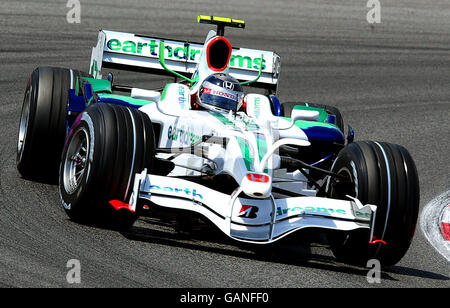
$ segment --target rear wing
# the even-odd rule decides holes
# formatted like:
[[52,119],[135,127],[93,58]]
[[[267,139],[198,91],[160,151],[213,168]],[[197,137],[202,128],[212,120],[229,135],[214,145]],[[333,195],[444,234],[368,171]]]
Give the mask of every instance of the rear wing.
[[[204,44],[185,41],[179,41],[113,31],[99,30],[97,45],[92,50],[90,66],[90,74],[95,78],[101,78],[103,68],[143,72],[162,75],[171,75],[159,64],[159,42],[164,40],[165,48],[165,65],[170,69],[187,77],[191,77],[195,71]],[[258,77],[261,61],[261,54],[263,57],[261,75],[258,81],[248,85],[276,91],[280,72],[280,56],[274,52],[242,48],[233,48],[230,60],[230,75],[241,81],[251,81]]]

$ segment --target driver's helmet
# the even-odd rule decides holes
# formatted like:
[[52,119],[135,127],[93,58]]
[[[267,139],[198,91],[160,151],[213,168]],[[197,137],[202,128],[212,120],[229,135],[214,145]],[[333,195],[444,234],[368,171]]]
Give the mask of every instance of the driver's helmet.
[[218,73],[209,76],[203,81],[198,91],[197,103],[202,107],[211,110],[220,111],[222,112],[235,111],[239,110],[243,103],[243,99],[244,95],[242,87],[236,79],[228,74]]

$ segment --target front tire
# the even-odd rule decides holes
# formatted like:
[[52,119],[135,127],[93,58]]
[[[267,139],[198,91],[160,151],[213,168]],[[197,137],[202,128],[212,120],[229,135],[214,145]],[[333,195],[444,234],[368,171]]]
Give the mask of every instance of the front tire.
[[63,151],[60,168],[59,187],[60,195],[65,211],[71,219],[84,223],[95,224],[106,224],[112,227],[121,229],[130,227],[138,217],[140,212],[138,207],[134,213],[123,209],[115,211],[109,201],[128,203],[131,197],[135,175],[145,168],[151,173],[154,163],[154,136],[150,119],[147,115],[137,110],[117,105],[93,104],[78,116],[70,132]]
[[383,266],[390,266],[395,264],[404,256],[410,245],[415,231],[419,207],[419,183],[417,171],[414,162],[409,153],[404,147],[389,143],[365,141],[352,143],[345,147],[338,155],[331,171],[346,177],[347,181],[330,180],[327,187],[327,194],[329,198],[345,199],[347,195],[358,198],[363,204],[372,204],[377,206],[374,230],[374,238],[369,239],[369,232],[356,231],[349,233],[337,233],[332,240],[332,250],[336,257],[346,262],[365,266],[369,259],[378,259]]

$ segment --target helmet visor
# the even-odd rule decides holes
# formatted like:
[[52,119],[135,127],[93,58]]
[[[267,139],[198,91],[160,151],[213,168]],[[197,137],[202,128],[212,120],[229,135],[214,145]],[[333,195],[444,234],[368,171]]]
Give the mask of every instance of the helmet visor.
[[205,82],[200,96],[200,99],[203,104],[207,104],[211,106],[227,110],[232,110],[234,111],[238,109],[239,102],[242,98],[242,93],[240,92],[222,88],[208,82]]

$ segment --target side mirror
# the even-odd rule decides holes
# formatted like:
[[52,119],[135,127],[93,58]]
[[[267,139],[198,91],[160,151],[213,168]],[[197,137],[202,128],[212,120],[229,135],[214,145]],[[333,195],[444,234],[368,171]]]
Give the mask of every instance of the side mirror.
[[291,118],[293,123],[296,123],[294,122],[300,120],[313,121],[318,121],[319,117],[319,111],[311,110],[293,109],[291,113]]
[[273,115],[277,116],[281,116],[281,105],[279,100],[278,97],[272,94],[268,95],[270,103],[271,103],[271,108]]
[[114,77],[112,73],[110,71],[107,76],[107,80],[111,83],[111,87],[112,86],[114,79]]
[[348,126],[347,139],[347,143],[352,143],[354,140],[354,132],[353,128],[349,125]]

